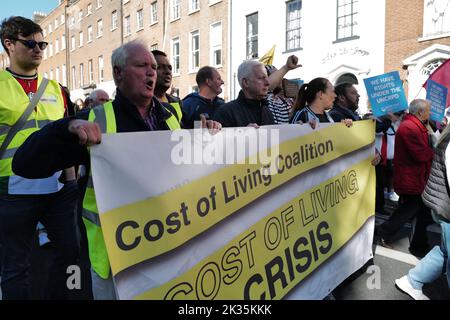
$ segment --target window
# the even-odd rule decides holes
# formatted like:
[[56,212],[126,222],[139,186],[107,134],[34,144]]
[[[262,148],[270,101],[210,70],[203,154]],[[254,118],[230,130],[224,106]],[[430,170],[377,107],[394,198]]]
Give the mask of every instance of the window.
[[43,55],[44,60],[47,59],[48,53],[48,47],[44,50]]
[[171,0],[171,20],[175,20],[180,18],[180,9],[181,3],[180,5],[180,0]]
[[84,38],[83,33],[81,30],[79,33],[79,47],[82,47],[84,42]]
[[124,35],[127,36],[131,34],[131,28],[130,17],[129,15],[124,18]]
[[65,13],[61,14],[60,18],[61,24],[64,24],[65,22],[65,14],[63,14]]
[[209,4],[210,6],[220,2],[223,0],[209,0]]
[[150,48],[151,51],[156,50],[158,50],[158,44],[152,44]]
[[96,1],[97,5],[97,9],[102,7],[102,0],[98,0]]
[[59,39],[56,39],[55,42],[55,53],[56,55],[59,51]]
[[59,73],[59,67],[56,67],[55,74],[55,79],[58,83],[60,80],[59,75],[60,71]]
[[87,31],[88,29],[88,42],[92,42],[93,38],[93,31],[92,26],[88,26]]
[[198,0],[190,0],[189,4],[190,4],[189,8],[189,12],[194,12],[200,10],[200,1]]
[[79,10],[78,17],[78,21],[82,21],[83,17],[83,10],[81,10],[83,9]]
[[51,41],[48,46],[49,48],[49,55],[50,57],[53,56],[53,44]]
[[44,39],[46,37],[47,33],[46,29],[44,27],[43,32]]
[[295,1],[290,1],[286,3],[286,51],[294,50],[296,49],[300,49],[301,28],[300,24],[301,18],[302,0],[293,0]]
[[425,66],[421,69],[421,74],[426,76],[429,77],[431,73],[435,71],[445,60],[446,59],[437,59],[430,62]]
[[358,0],[337,0],[337,31],[336,40],[352,39],[357,37],[357,25],[358,25],[356,17],[357,13]]
[[93,82],[93,63],[92,59],[88,61],[88,67],[89,83],[92,84]]
[[99,81],[100,83],[104,81],[104,63],[103,56],[99,56],[98,59],[98,67],[99,77]]
[[84,67],[83,63],[80,63],[79,70],[80,83],[80,87],[83,87],[84,85]]
[[90,2],[87,6],[87,15],[93,14],[92,13],[92,5]]
[[48,32],[49,34],[52,33],[53,29],[52,31],[52,24],[49,24],[48,27]]
[[53,74],[53,69],[51,69],[50,72],[50,80],[53,80],[54,79]]
[[157,1],[156,1],[152,3],[151,4],[150,12],[151,18],[151,24],[158,22],[157,9]]
[[173,39],[172,40],[172,58],[173,74],[179,74],[180,72],[180,41],[178,37]]
[[442,35],[450,32],[450,1],[446,0],[436,0],[432,1],[424,1],[423,31],[423,37],[430,37]]
[[75,37],[73,34],[71,37],[71,51],[74,51],[75,50],[76,42]]
[[61,50],[65,50],[66,48],[66,39],[65,35],[62,35],[61,40]]
[[62,66],[62,82],[63,86],[67,86],[67,81],[66,66],[64,63]]
[[255,14],[248,15],[246,18],[247,22],[246,33],[247,37],[246,38],[246,46],[247,50],[246,51],[247,59],[250,59],[258,57],[258,13],[253,13]]
[[144,25],[143,18],[143,9],[141,9],[136,12],[137,29],[138,30],[139,30],[143,29]]
[[77,88],[76,85],[76,67],[74,66],[72,66],[72,90],[75,90]]
[[56,18],[54,22],[54,29],[56,30],[58,27],[58,18]]
[[198,30],[190,33],[190,61],[189,65],[190,71],[194,71],[198,70],[200,63],[200,43],[199,32]]
[[117,11],[113,11],[111,15],[111,30],[113,30],[117,28],[118,26],[118,15]]
[[70,22],[69,24],[72,28],[75,24],[75,18],[76,17],[72,16],[70,18]]
[[216,67],[222,65],[222,24],[223,23],[220,22],[213,24],[210,27],[210,64]]
[[103,34],[103,23],[102,19],[101,19],[97,21],[97,38],[102,36]]

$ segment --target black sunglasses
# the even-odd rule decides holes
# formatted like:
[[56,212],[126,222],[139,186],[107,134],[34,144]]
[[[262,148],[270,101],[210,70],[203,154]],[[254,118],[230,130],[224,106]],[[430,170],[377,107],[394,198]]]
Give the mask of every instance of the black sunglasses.
[[40,49],[41,50],[45,50],[48,45],[48,42],[43,42],[45,41],[38,42],[34,40],[26,40],[15,38],[10,38],[10,40],[13,40],[21,42],[24,45],[28,48],[33,49],[38,45]]

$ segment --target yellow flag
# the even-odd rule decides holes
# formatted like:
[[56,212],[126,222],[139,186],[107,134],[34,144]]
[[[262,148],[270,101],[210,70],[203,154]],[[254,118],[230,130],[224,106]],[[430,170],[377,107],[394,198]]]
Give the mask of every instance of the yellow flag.
[[276,45],[274,45],[266,54],[259,59],[259,61],[265,65],[272,65],[273,63],[273,61],[275,50]]

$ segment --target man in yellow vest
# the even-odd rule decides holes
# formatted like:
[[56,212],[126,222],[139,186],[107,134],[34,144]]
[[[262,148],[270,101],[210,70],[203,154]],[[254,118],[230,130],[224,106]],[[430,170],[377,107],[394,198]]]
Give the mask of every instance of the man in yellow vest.
[[[3,299],[31,299],[31,291],[29,270],[32,240],[39,220],[45,225],[55,253],[55,258],[49,274],[49,297],[59,299],[67,298],[67,267],[77,263],[79,249],[77,240],[75,218],[75,206],[78,190],[73,174],[70,182],[63,183],[61,171],[56,171],[37,179],[27,179],[12,172],[11,164],[14,154],[27,137],[41,128],[46,124],[64,117],[66,103],[60,85],[55,81],[50,80],[46,87],[40,87],[44,79],[36,72],[42,60],[43,51],[47,45],[43,40],[43,32],[39,25],[28,19],[16,16],[4,20],[1,25],[0,36],[2,44],[10,59],[10,67],[0,73],[0,147],[0,209],[0,244],[2,248],[1,267],[1,286]],[[41,97],[35,105],[31,104],[32,97],[39,92],[38,87],[45,88]],[[23,121],[18,121],[24,113]],[[25,115],[28,108],[30,115]],[[60,170],[69,167],[64,165]]]
[[[17,152],[13,162],[13,171],[34,178],[50,175],[55,171],[65,166],[81,164],[85,165],[90,173],[89,151],[87,147],[101,142],[102,133],[130,132],[162,130],[174,130],[180,128],[179,118],[175,117],[176,111],[169,105],[162,105],[154,95],[156,80],[157,63],[152,53],[148,50],[146,45],[137,41],[132,41],[123,45],[114,51],[111,58],[112,63],[113,75],[117,88],[115,100],[86,111],[77,115],[78,119],[65,119],[50,124],[37,133],[32,135]],[[92,280],[94,299],[115,299],[115,292],[95,198],[95,192],[91,177],[89,176],[83,202],[83,217],[88,237],[89,255],[92,267]],[[209,121],[204,124],[210,129],[220,130],[221,126],[218,122]]]
[[173,67],[170,62],[165,52],[158,50],[153,50],[152,53],[154,56],[158,66],[157,73],[157,78],[155,86],[155,95],[158,100],[164,105],[170,104],[177,112],[176,116],[180,121],[182,123],[183,112],[181,99],[178,98],[171,94],[167,92],[172,86]]

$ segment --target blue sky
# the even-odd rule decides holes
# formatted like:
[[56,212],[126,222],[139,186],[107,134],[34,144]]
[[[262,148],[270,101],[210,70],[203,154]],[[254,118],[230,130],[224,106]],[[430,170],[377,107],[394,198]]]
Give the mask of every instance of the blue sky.
[[41,11],[48,14],[55,8],[58,6],[59,1],[57,0],[2,0],[0,6],[0,20],[4,20],[3,19],[13,15],[18,15],[23,16],[27,18],[32,18],[33,11]]

